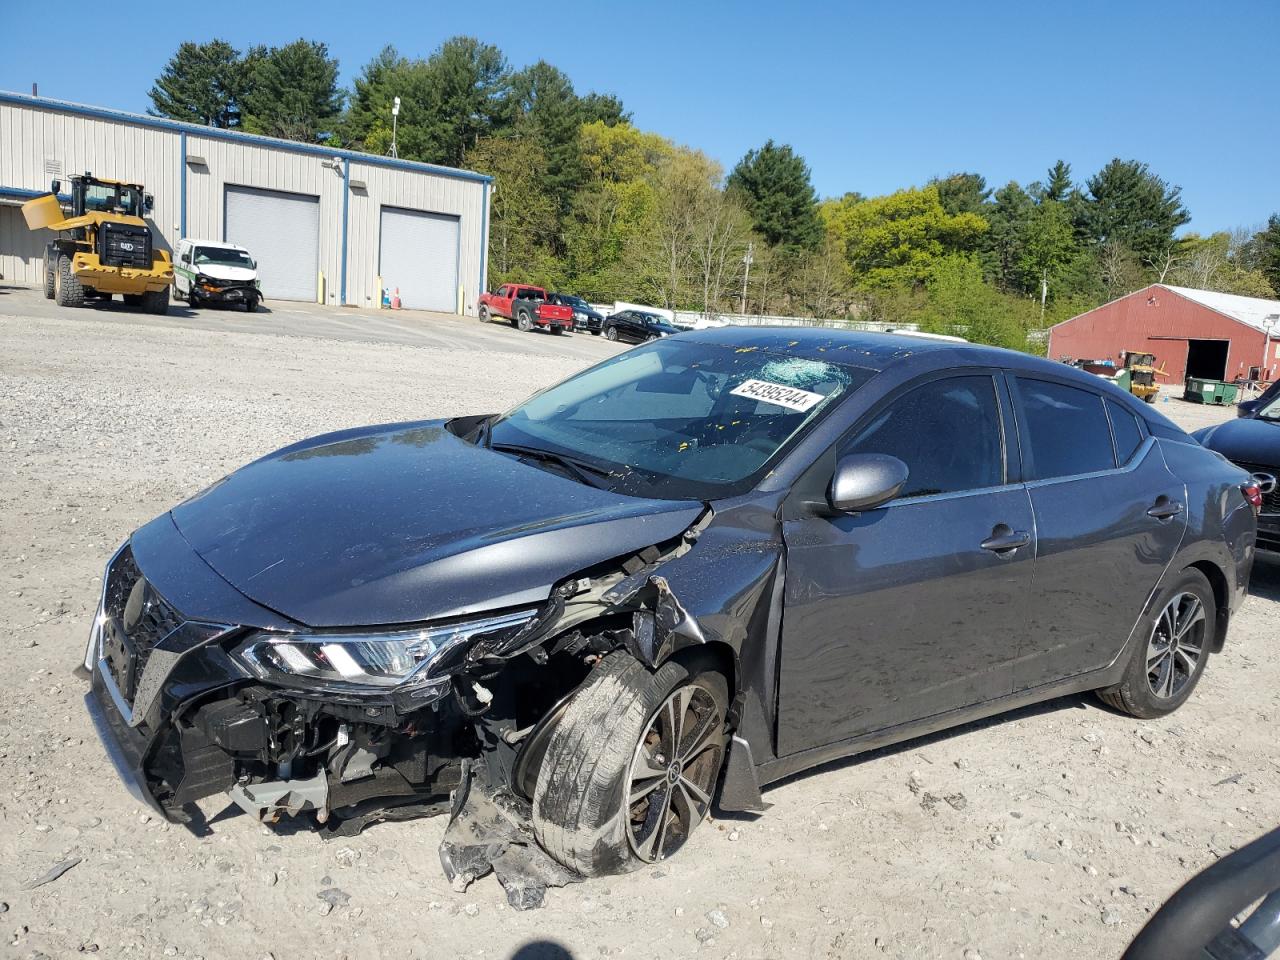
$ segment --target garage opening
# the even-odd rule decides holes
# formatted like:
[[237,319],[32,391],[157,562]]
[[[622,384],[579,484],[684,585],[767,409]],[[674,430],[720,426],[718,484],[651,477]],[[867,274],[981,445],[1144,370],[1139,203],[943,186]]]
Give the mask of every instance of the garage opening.
[[402,305],[407,308],[453,313],[457,311],[459,275],[459,217],[450,215],[383,206],[381,210],[379,272],[384,288],[398,290]]
[[1203,379],[1224,380],[1230,341],[1224,340],[1204,340],[1190,339],[1188,343],[1188,352],[1186,370],[1186,376]]
[[262,293],[265,298],[314,302],[317,298],[319,253],[319,197],[229,185],[225,194],[224,239],[247,249],[257,263]]

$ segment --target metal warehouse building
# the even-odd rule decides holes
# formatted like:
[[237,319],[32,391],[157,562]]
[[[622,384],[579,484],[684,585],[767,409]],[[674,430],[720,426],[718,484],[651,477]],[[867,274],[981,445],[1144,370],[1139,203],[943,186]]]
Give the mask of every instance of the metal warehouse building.
[[257,260],[264,298],[369,307],[380,304],[379,287],[398,289],[404,307],[474,314],[477,296],[485,284],[490,177],[471,172],[211,128],[0,91],[0,273],[6,280],[38,286],[43,281],[43,250],[49,231],[29,232],[19,210],[22,202],[49,190],[50,181],[88,170],[98,177],[142,183],[155,200],[151,221],[160,241],[171,251],[181,237],[222,240],[245,246]]
[[1163,384],[1181,384],[1187,376],[1228,381],[1241,377],[1273,381],[1280,369],[1280,302],[1196,289],[1154,284],[1053,326],[1050,330],[1048,356],[1053,359],[1120,360],[1124,350],[1151,353],[1168,374]]

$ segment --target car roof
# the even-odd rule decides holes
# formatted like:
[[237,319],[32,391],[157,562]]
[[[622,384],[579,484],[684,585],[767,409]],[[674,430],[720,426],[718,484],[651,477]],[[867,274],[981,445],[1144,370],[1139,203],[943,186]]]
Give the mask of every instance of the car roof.
[[1069,365],[1009,349],[954,340],[910,335],[815,327],[775,326],[727,326],[682,332],[674,338],[734,348],[741,351],[757,350],[855,366],[880,373],[898,367],[908,376],[955,366],[978,366],[997,367],[1020,372],[1045,374],[1089,388],[1124,403],[1135,414],[1181,435],[1186,433],[1164,415],[1108,381]]
[[236,250],[248,253],[247,249],[239,245],[222,241],[198,239],[199,238],[184,238],[183,242],[187,243],[193,246]]

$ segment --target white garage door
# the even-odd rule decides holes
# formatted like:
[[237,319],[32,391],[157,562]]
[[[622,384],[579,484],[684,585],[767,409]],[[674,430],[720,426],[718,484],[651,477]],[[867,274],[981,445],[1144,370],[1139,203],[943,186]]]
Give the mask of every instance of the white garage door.
[[319,197],[227,185],[225,201],[225,240],[246,248],[257,262],[263,297],[271,299],[315,301],[317,292],[319,245]]
[[453,216],[387,207],[382,207],[381,215],[379,271],[383,286],[392,291],[398,289],[403,307],[453,313],[457,307],[459,219]]

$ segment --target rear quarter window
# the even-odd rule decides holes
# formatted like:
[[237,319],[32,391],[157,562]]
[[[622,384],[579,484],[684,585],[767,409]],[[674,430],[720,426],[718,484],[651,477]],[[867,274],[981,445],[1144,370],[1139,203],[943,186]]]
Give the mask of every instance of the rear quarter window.
[[1019,398],[1025,435],[1022,439],[1025,457],[1029,453],[1030,479],[1052,479],[1112,469],[1116,466],[1109,423],[1101,395],[1082,389],[1053,382],[1017,377],[1015,383]]
[[1111,424],[1117,460],[1121,465],[1125,464],[1131,459],[1143,442],[1145,438],[1137,416],[1112,399],[1106,399],[1105,404]]

